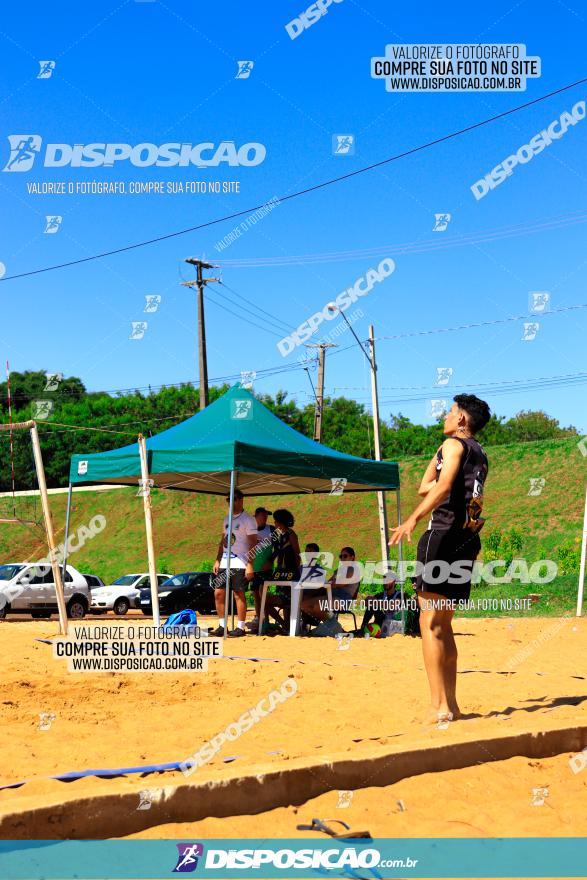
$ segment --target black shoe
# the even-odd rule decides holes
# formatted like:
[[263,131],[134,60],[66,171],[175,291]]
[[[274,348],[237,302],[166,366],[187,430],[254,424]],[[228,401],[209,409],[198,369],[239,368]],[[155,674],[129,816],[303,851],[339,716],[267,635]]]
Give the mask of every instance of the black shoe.
[[236,638],[245,637],[247,634],[245,630],[239,628],[235,628],[235,629],[227,633],[227,638]]
[[223,637],[224,635],[224,627],[220,626],[219,626],[212,630],[209,630],[209,636],[214,637]]

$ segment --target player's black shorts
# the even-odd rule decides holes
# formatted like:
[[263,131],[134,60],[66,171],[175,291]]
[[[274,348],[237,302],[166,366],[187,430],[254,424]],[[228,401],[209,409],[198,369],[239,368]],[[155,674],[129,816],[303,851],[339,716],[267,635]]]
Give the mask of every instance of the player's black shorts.
[[[248,587],[249,582],[245,579],[245,569],[239,568],[230,570],[230,583],[231,589],[235,592],[244,592]],[[220,569],[217,576],[214,577],[212,581],[213,586],[217,589],[226,589],[226,569]]]
[[417,559],[425,568],[419,572],[414,586],[416,590],[436,593],[456,602],[469,599],[470,595],[473,564],[479,553],[481,545],[479,535],[468,530],[459,528],[443,531],[432,529],[425,532],[418,541]]

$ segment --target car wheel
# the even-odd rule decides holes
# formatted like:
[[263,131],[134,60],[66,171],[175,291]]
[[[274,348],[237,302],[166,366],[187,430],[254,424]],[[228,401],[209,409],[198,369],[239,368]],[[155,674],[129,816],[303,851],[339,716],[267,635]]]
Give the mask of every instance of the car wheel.
[[31,615],[33,619],[48,619],[52,616],[50,611],[34,611],[36,612],[31,612]]
[[151,609],[142,608],[142,613],[146,616],[151,616],[152,614],[152,613]]
[[113,611],[115,615],[120,616],[124,616],[129,609],[130,605],[129,600],[123,597],[121,597],[114,602],[113,607]]
[[87,606],[83,600],[76,597],[74,597],[67,603],[67,616],[72,619],[84,619],[87,610]]
[[10,607],[9,603],[4,603],[0,608],[0,619],[5,619],[8,611]]

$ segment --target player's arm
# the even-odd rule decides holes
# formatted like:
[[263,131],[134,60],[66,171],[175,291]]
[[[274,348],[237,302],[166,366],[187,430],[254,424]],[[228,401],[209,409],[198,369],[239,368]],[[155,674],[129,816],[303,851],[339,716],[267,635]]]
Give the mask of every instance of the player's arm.
[[448,497],[459,469],[463,452],[463,446],[457,439],[449,438],[442,444],[443,465],[439,479],[431,489],[427,492],[426,496],[404,523],[391,531],[390,545],[396,544],[405,537],[409,541],[418,521],[430,513]]
[[298,537],[295,532],[291,531],[290,534],[290,541],[293,551],[295,555],[297,566],[300,567],[302,563]]
[[223,536],[219,542],[217,550],[216,558],[213,567],[213,574],[216,575],[219,570],[219,564],[222,558],[223,552]]
[[421,496],[426,496],[436,483],[437,453],[432,458],[427,467],[418,490],[418,494]]

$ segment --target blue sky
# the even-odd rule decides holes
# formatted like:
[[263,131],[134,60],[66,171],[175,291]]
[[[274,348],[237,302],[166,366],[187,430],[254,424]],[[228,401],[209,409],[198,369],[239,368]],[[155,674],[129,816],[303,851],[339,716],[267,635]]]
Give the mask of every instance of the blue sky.
[[[284,28],[306,5],[302,2],[201,4],[127,1],[95,5],[62,3],[15,5],[4,12],[1,41],[2,167],[9,158],[8,134],[36,133],[47,143],[260,142],[268,150],[263,164],[250,168],[136,168],[126,162],[109,169],[45,168],[38,162],[26,173],[0,173],[3,224],[0,257],[10,275],[103,252],[236,212],[386,158],[494,115],[585,76],[586,14],[580,3],[538,2],[396,6],[379,0],[343,0],[293,41]],[[219,254],[213,246],[239,222],[233,220],[144,248],[70,268],[1,283],[0,352],[14,370],[40,369],[79,375],[91,390],[143,387],[194,380],[197,376],[195,300],[180,281],[194,277],[183,258],[197,255],[219,263],[227,288],[207,294],[206,312],[210,379],[257,370],[256,391],[286,390],[303,404],[313,397],[303,368],[262,378],[262,370],[294,366],[303,348],[283,359],[276,347],[275,322],[296,327],[387,256],[396,262],[395,272],[355,304],[363,313],[353,326],[362,340],[375,325],[382,417],[401,411],[417,422],[430,422],[427,400],[450,397],[462,388],[584,372],[586,309],[540,317],[536,339],[522,342],[522,320],[454,332],[386,339],[398,335],[527,314],[530,291],[550,291],[552,309],[586,302],[585,224],[576,222],[585,205],[587,121],[580,122],[478,202],[469,187],[587,95],[583,85],[498,122],[331,187],[282,204]],[[542,58],[542,76],[517,93],[390,93],[370,75],[370,57],[383,55],[386,43],[480,43],[526,43],[528,54]],[[89,195],[30,195],[26,183],[94,181],[240,181],[239,194]],[[524,408],[540,409],[585,431],[584,384],[485,394],[493,410],[508,416]],[[327,357],[326,391],[370,402],[369,376],[364,358],[348,332]],[[247,261],[333,252],[342,255],[325,263],[250,266]],[[332,155],[333,134],[355,134],[355,155]],[[40,59],[57,60],[51,79],[37,79]],[[131,321],[149,321],[143,340],[129,340]],[[44,234],[46,214],[64,217],[58,234]],[[453,368],[449,386],[435,387],[437,366]],[[255,62],[249,79],[235,79],[238,59]],[[453,215],[446,232],[432,232],[437,212]],[[145,295],[162,296],[157,313],[144,315]],[[343,254],[379,248],[379,256]],[[262,312],[242,312],[252,300]],[[399,246],[421,242],[408,253]],[[520,226],[516,236],[501,231]]]

